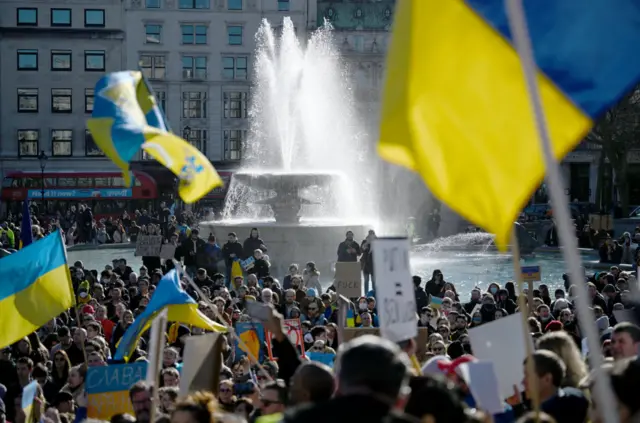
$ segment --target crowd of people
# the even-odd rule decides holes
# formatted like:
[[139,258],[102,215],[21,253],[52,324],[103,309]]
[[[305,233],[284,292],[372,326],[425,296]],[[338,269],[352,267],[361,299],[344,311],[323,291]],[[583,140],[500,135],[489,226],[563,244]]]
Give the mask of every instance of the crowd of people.
[[[209,391],[185,395],[179,389],[185,340],[204,333],[203,329],[172,323],[166,333],[159,387],[141,381],[130,387],[130,398],[134,415],[117,414],[110,421],[148,423],[152,414],[155,421],[207,423],[216,421],[283,422],[348,421],[409,421],[466,422],[492,419],[497,422],[531,421],[533,386],[541,401],[544,421],[571,422],[600,421],[598,407],[617,407],[622,422],[633,422],[640,412],[637,394],[640,384],[640,327],[630,319],[620,319],[627,313],[636,313],[634,295],[638,285],[633,275],[614,266],[609,271],[595,273],[586,282],[599,333],[601,350],[588,352],[583,349],[583,333],[574,309],[575,289],[565,277],[563,287],[551,293],[546,283],[538,285],[527,308],[529,328],[537,348],[532,357],[535,373],[526,377],[510,398],[504,398],[504,410],[491,416],[484,415],[460,370],[461,364],[475,361],[468,331],[520,311],[515,283],[491,283],[486,289],[474,288],[466,299],[438,269],[427,282],[413,276],[418,326],[427,330],[426,345],[418,345],[418,338],[395,343],[373,336],[361,336],[348,341],[340,338],[340,302],[330,276],[320,275],[313,262],[290,265],[288,275],[272,275],[267,240],[254,228],[243,242],[232,232],[221,247],[213,234],[202,240],[198,231],[169,218],[165,221],[131,222],[128,228],[145,227],[148,234],[165,234],[177,247],[173,260],[143,257],[143,267],[133,270],[123,258],[106,264],[103,269],[87,269],[81,261],[69,266],[79,308],[62,314],[28,336],[0,350],[0,420],[23,423],[25,418],[21,405],[22,388],[35,379],[40,387],[37,402],[40,412],[31,417],[44,423],[66,423],[85,419],[87,407],[85,380],[88,367],[117,364],[112,358],[125,331],[145,309],[165,273],[184,266],[183,289],[198,302],[198,309],[210,319],[233,329],[239,323],[254,321],[246,306],[253,301],[270,305],[272,312],[262,325],[274,337],[262,346],[271,350],[260,364],[237,352],[233,335],[225,333],[219,384]],[[363,241],[355,240],[352,231],[338,244],[336,261],[361,262],[366,295],[350,299],[346,328],[376,328],[381,324],[374,286],[376,282],[371,253],[375,232],[371,231]],[[617,404],[600,404],[590,392],[593,382],[585,358],[587,353],[605,356]],[[285,319],[299,319],[303,339],[300,345],[293,345],[282,325]],[[128,362],[147,360],[150,346],[148,331],[135,349]],[[334,354],[331,365],[310,360],[304,351]],[[159,402],[153,402],[153,389],[159,389]],[[39,233],[42,237],[54,229],[53,225]],[[409,359],[415,356],[420,364],[419,370]],[[193,276],[197,291],[187,280]]]

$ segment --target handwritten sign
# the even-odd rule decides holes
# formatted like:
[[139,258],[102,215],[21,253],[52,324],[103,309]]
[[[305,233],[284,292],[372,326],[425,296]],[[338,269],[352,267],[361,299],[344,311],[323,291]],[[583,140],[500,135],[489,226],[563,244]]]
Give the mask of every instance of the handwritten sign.
[[332,353],[320,352],[307,352],[307,357],[312,361],[319,362],[333,368],[336,354]]
[[143,256],[156,257],[160,256],[162,245],[162,235],[139,235],[137,238],[135,256]]
[[362,294],[362,288],[361,265],[359,262],[337,262],[336,265],[334,285],[338,293],[348,298],[360,297]]
[[399,342],[415,337],[417,333],[417,319],[415,293],[410,269],[409,256],[410,244],[408,238],[378,238],[373,241],[373,250],[374,272],[377,280],[386,282],[377,284],[376,294],[378,306],[381,336],[394,342]]
[[240,260],[240,264],[243,269],[243,270],[247,271],[254,267],[255,263],[255,258],[252,256],[244,260]]
[[87,371],[85,383],[85,388],[88,395],[88,417],[97,419],[108,420],[114,415],[120,413],[128,413],[134,415],[132,405],[129,398],[129,388],[137,382],[145,379],[147,366],[147,362],[135,362],[135,363],[105,366],[89,367]]
[[[290,341],[296,348],[300,352],[301,356],[305,355],[304,341],[303,334],[301,326],[299,319],[285,319],[283,322],[283,326],[284,334],[286,334]],[[266,337],[269,359],[274,360],[275,358],[272,351],[272,345],[271,341],[274,336],[268,331],[266,331]]]
[[235,329],[238,337],[243,341],[246,347],[241,347],[237,339],[235,341],[235,348],[236,360],[247,355],[247,348],[251,354],[261,362],[263,361],[264,355],[263,347],[265,339],[265,331],[262,323],[256,322],[238,322]]
[[535,265],[537,266],[524,266],[521,268],[522,272],[523,281],[528,282],[534,282],[541,281],[541,273],[540,266]]

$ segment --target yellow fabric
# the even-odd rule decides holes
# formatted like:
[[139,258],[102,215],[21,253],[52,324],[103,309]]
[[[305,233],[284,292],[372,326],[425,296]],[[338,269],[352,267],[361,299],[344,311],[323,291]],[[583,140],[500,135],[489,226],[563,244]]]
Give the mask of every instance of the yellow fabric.
[[[519,58],[510,45],[461,0],[398,0],[387,63],[378,153],[383,159],[419,173],[434,195],[464,217],[496,235],[496,245],[505,251],[516,216],[544,177],[544,164]],[[540,75],[538,79],[555,155],[559,159],[572,149],[592,125],[591,120],[580,111],[544,76]]]

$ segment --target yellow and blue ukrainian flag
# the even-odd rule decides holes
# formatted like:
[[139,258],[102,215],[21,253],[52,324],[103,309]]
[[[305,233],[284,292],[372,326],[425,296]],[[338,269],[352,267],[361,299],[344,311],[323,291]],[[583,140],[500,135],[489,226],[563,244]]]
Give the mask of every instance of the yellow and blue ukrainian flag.
[[[495,234],[498,246],[503,249],[507,247],[514,220],[544,176],[545,170],[540,144],[519,57],[512,44],[504,0],[398,0],[387,62],[380,139],[378,150],[383,159],[416,171],[437,197],[465,218]],[[636,0],[596,1],[570,0],[523,0],[536,63],[542,100],[556,159],[561,159],[586,135],[598,117],[635,86],[640,76],[640,55],[634,54],[640,41],[640,7]]]
[[53,318],[75,305],[75,299],[65,249],[60,232],[56,231],[48,236],[0,260],[0,348],[10,345],[39,328]]
[[150,88],[139,71],[122,71],[108,74],[98,81],[95,88],[95,96],[93,113],[87,124],[96,143],[109,158],[122,170],[126,185],[131,187],[131,177],[129,171],[129,163],[141,149],[145,151],[174,173],[180,180],[179,193],[183,201],[190,203],[196,201],[216,187],[221,186],[222,181],[209,160],[196,148],[171,132]]
[[146,308],[128,328],[119,342],[114,358],[116,360],[128,360],[132,353],[140,337],[149,326],[157,314],[166,308],[168,313],[167,321],[178,322],[208,330],[220,332],[226,332],[226,327],[210,320],[203,313],[198,310],[198,306],[194,299],[181,288],[178,272],[172,268],[160,281]]
[[38,393],[38,381],[34,380],[24,387],[22,391],[21,407],[25,416],[25,423],[31,423],[32,419],[31,417],[33,410],[33,405],[36,397]]

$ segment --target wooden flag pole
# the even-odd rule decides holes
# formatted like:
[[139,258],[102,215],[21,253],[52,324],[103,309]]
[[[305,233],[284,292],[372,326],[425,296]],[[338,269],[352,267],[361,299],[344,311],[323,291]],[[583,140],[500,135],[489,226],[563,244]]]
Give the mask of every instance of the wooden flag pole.
[[[510,28],[516,50],[520,58],[542,150],[546,169],[546,180],[550,195],[559,236],[563,246],[562,251],[564,259],[569,271],[570,280],[577,293],[576,304],[578,316],[583,331],[587,338],[589,350],[589,360],[591,368],[599,370],[603,364],[602,354],[598,353],[601,348],[593,314],[587,301],[588,295],[576,238],[567,202],[563,189],[563,184],[558,163],[555,158],[544,113],[539,89],[537,81],[537,68],[534,61],[533,51],[526,21],[522,0],[505,0]],[[601,404],[617,404],[610,386],[609,376],[603,372],[597,371],[595,394]],[[618,423],[618,413],[615,407],[601,407],[605,423]]]

